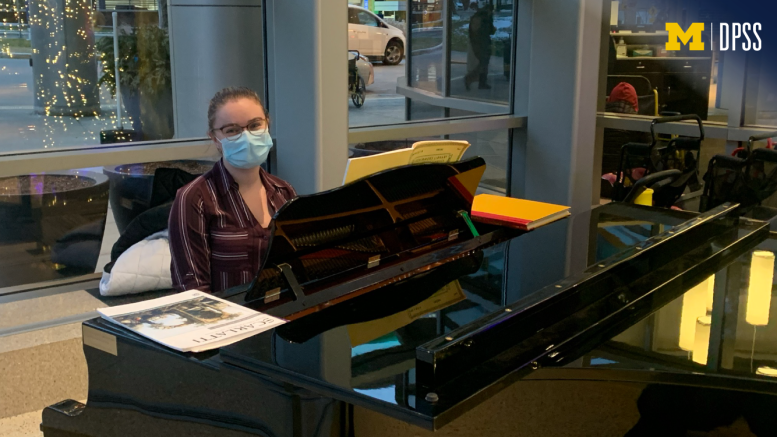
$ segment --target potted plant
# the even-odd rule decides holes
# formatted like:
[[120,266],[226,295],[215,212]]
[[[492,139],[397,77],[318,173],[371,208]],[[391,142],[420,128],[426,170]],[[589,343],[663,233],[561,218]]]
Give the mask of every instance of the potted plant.
[[94,272],[98,260],[108,206],[109,187],[107,176],[79,170],[73,171],[34,174],[0,178],[0,223],[4,223],[0,231],[0,245],[5,256],[0,261],[0,287],[4,287],[34,283]]
[[155,172],[159,168],[176,168],[194,175],[203,174],[212,168],[214,162],[201,160],[178,160],[171,161],[127,164],[103,167],[103,171],[110,181],[110,203],[118,230],[122,233],[132,220],[141,213],[149,209]]
[[[140,25],[129,34],[122,32],[119,36],[119,61],[121,93],[124,106],[132,120],[134,130],[142,133],[142,139],[147,140],[169,139],[173,137],[173,109],[171,72],[168,30],[154,25]],[[107,84],[114,96],[116,88],[113,37],[102,37],[96,44],[102,63],[102,74],[97,84]]]

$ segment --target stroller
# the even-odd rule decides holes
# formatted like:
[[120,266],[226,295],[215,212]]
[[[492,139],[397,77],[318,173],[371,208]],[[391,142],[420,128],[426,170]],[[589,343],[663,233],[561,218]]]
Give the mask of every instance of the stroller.
[[349,52],[348,65],[348,83],[349,95],[355,107],[361,108],[365,100],[366,86],[364,81],[359,74],[357,65],[357,61],[360,57],[360,53],[354,50]]
[[[637,195],[636,191],[650,187],[654,189],[653,202],[655,206],[669,208],[679,200],[687,188],[697,192],[702,188],[698,173],[698,165],[701,143],[704,138],[704,131],[701,119],[696,115],[679,115],[667,117],[657,118],[652,121],[650,131],[652,139],[651,144],[635,143],[628,143],[622,146],[615,182],[613,186],[613,201],[624,201]],[[699,130],[698,137],[678,137],[667,139],[657,137],[655,130],[656,124],[681,121],[696,120]],[[648,177],[643,183],[637,184],[640,179]]]
[[[701,199],[700,212],[706,211],[726,202],[738,203],[740,206],[739,215],[747,215],[777,191],[777,150],[772,149],[771,138],[777,137],[777,132],[771,132],[766,134],[750,137],[745,147],[736,149],[731,156],[725,155],[716,155],[710,161],[705,179],[705,188]],[[769,140],[766,148],[753,149],[753,143],[760,140]]]

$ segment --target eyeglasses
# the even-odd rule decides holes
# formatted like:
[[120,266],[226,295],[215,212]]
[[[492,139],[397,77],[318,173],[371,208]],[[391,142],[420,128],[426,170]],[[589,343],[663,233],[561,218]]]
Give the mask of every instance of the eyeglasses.
[[234,140],[240,137],[245,129],[246,130],[253,135],[260,135],[267,132],[268,128],[267,120],[262,118],[255,118],[246,125],[242,126],[238,124],[228,124],[221,127],[212,129],[211,131],[220,131],[227,139]]

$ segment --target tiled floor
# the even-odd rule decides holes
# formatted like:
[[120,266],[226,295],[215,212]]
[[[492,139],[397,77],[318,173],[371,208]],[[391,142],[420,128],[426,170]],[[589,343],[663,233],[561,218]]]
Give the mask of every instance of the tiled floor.
[[2,419],[0,419],[0,437],[38,437],[43,435],[39,428],[41,420],[41,411],[34,411],[27,413]]
[[0,418],[14,416],[41,409],[47,406],[65,399],[81,399],[87,396],[87,370],[81,336],[80,322],[71,324],[14,335],[1,337],[7,347],[0,355]]
[[[0,334],[0,437],[40,436],[39,427],[42,407],[66,398],[82,399],[86,394],[86,366],[81,343],[81,323],[70,319],[91,312],[106,305],[87,291],[77,290],[53,293],[44,290],[16,295],[3,296],[0,302]],[[96,271],[100,272],[105,264],[110,261],[110,251],[119,234],[110,207]],[[43,324],[63,320],[54,326],[40,328],[35,324]],[[15,333],[8,330],[24,328],[25,332]]]

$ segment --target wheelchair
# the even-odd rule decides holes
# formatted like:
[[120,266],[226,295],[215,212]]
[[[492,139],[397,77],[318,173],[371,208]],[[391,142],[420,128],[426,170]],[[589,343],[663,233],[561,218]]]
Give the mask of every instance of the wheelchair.
[[349,96],[356,108],[361,108],[365,102],[366,86],[364,81],[358,73],[358,68],[356,64],[357,61],[360,57],[360,53],[354,50],[349,52],[348,67],[348,82]]

